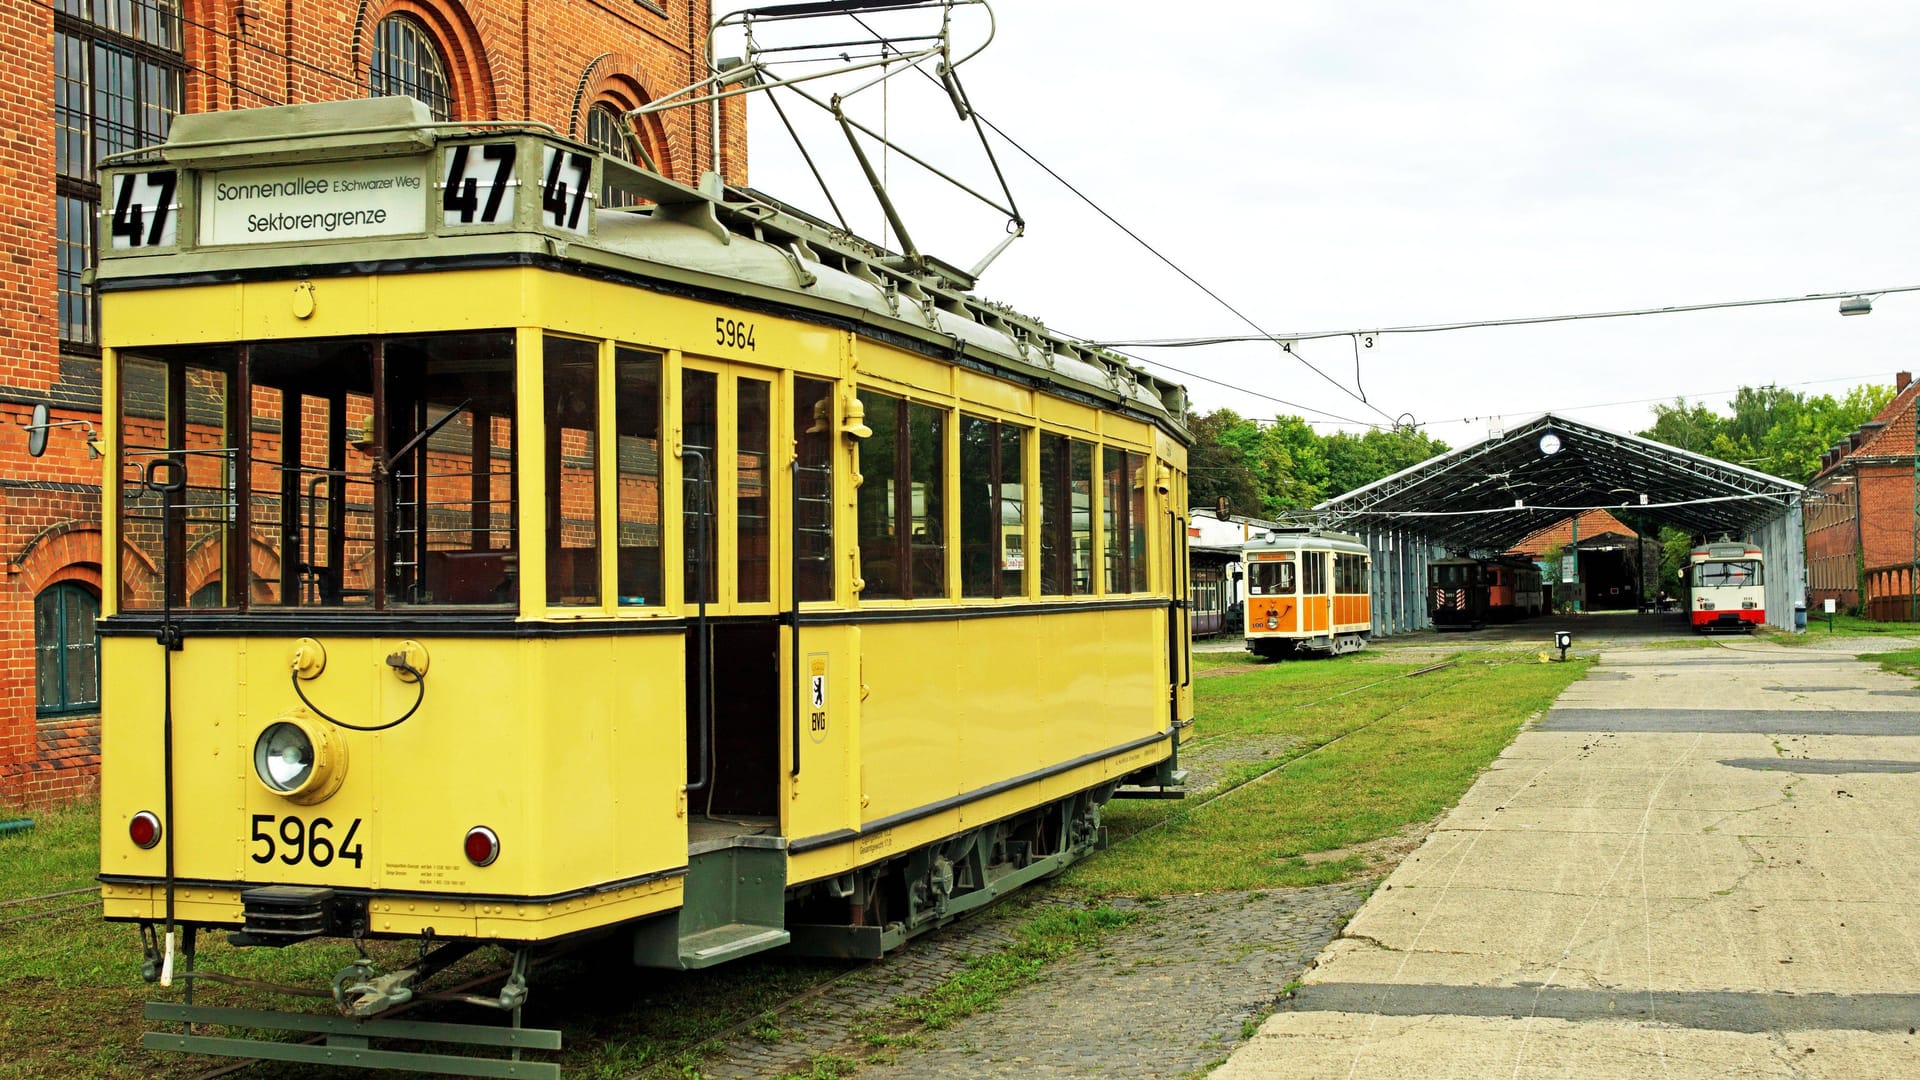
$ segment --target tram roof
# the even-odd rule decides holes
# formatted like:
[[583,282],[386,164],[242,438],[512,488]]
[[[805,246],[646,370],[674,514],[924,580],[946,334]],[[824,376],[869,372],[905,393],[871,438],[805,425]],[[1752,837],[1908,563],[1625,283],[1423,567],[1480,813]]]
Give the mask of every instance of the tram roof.
[[189,215],[204,211],[190,202],[181,212],[178,249],[106,250],[95,275],[106,291],[146,276],[173,279],[198,272],[266,276],[324,265],[415,268],[438,262],[532,261],[630,277],[672,290],[692,289],[811,313],[876,334],[915,340],[921,349],[959,364],[987,366],[1014,380],[1145,415],[1185,443],[1186,388],[1156,376],[1121,355],[1049,330],[1043,322],[973,293],[975,275],[929,256],[901,254],[864,240],[750,188],[725,187],[711,173],[695,188],[634,166],[536,122],[434,122],[422,104],[407,97],[385,97],[178,116],[166,143],[117,155],[103,163],[116,171],[155,160],[204,174],[244,168],[246,180],[276,180],[301,168],[381,159],[414,160],[422,199],[432,199],[431,223],[440,217],[438,145],[532,138],[598,159],[598,175],[611,188],[645,201],[644,206],[595,210],[585,235],[517,217],[504,227],[458,234],[429,223],[427,235],[375,235],[350,242],[196,245]]
[[[1402,528],[1455,550],[1506,550],[1532,533],[1589,509],[1605,509],[1645,528],[1667,525],[1698,535],[1743,534],[1790,510],[1806,491],[1804,485],[1637,436],[1623,434],[1549,413],[1480,442],[1436,457],[1314,507],[1328,525],[1344,528]],[[1549,454],[1543,444],[1549,434],[1559,443]]]

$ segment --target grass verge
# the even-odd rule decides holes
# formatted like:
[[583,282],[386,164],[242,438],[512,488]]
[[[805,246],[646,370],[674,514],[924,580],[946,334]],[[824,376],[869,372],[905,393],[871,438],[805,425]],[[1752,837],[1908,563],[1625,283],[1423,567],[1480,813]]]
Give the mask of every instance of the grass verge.
[[1275,665],[1220,675],[1198,684],[1205,735],[1194,738],[1184,756],[1218,761],[1212,781],[1180,803],[1120,804],[1109,809],[1114,848],[1070,871],[1066,884],[1085,894],[1154,896],[1174,893],[1312,885],[1349,880],[1371,870],[1372,859],[1362,847],[1428,821],[1453,804],[1510,741],[1523,723],[1587,670],[1590,661],[1539,664],[1532,653],[1465,654],[1450,666],[1418,674],[1416,665],[1341,660]]

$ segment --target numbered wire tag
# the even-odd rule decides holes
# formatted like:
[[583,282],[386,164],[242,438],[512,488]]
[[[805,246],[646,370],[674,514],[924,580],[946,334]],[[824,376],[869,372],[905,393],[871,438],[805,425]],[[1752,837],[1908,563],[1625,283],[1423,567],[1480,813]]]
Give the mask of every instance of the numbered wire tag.
[[517,170],[517,148],[513,142],[457,145],[447,148],[442,176],[443,227],[497,225],[512,222],[515,211],[515,190],[520,183]]
[[109,232],[110,248],[117,251],[175,246],[177,239],[177,172],[170,169],[116,174],[113,179],[112,214]]
[[593,159],[590,155],[548,145],[542,148],[541,220],[543,224],[585,236],[590,232],[592,214],[590,204],[596,200],[591,189]]

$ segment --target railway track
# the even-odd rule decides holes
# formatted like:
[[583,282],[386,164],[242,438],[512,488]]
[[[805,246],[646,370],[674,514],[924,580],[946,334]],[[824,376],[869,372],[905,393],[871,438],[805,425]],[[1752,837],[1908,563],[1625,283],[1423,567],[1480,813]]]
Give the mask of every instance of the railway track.
[[[55,918],[79,913],[98,908],[98,886],[86,886],[32,896],[0,901],[0,927],[15,924]],[[94,899],[82,903],[70,904],[45,910],[20,912],[16,910],[89,893],[95,894]]]

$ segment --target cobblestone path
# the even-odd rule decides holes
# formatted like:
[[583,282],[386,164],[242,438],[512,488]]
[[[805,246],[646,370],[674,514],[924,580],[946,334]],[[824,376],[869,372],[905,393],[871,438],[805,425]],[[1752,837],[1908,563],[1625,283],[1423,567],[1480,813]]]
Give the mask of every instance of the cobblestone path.
[[[1371,882],[1326,887],[1177,897],[1140,906],[1148,917],[1104,936],[1097,944],[1047,968],[1038,981],[948,1029],[919,1035],[919,1048],[897,1048],[890,1063],[869,1063],[857,1074],[870,1080],[915,1080],[961,1076],[1012,1077],[1176,1077],[1194,1074],[1222,1058],[1242,1040],[1242,1026],[1271,1012],[1283,987],[1297,978],[1365,900]],[[921,939],[882,963],[856,970],[780,1018],[776,1042],[741,1035],[703,1069],[704,1076],[729,1080],[804,1072],[815,1057],[826,1053],[866,1062],[871,1051],[851,1040],[855,1022],[903,996],[923,992],[960,968],[971,957],[1005,947],[1024,916],[1014,911],[990,913]]]

